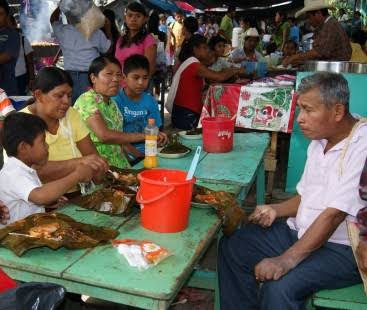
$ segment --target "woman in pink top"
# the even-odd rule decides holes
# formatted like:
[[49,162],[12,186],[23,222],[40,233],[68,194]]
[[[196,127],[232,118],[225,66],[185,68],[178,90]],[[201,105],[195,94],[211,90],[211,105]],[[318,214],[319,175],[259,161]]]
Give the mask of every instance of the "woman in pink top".
[[136,54],[144,55],[148,58],[150,67],[150,76],[154,73],[156,65],[157,49],[157,43],[154,37],[148,33],[146,24],[148,17],[144,7],[140,3],[134,2],[128,5],[125,12],[125,30],[123,35],[117,40],[116,47],[115,56],[120,62],[123,69],[125,60],[130,56]]

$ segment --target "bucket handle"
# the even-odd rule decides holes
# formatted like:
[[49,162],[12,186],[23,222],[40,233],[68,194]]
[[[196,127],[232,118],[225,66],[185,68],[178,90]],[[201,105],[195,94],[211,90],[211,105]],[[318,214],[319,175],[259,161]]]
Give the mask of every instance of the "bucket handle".
[[141,195],[140,190],[140,188],[136,196],[136,201],[140,204],[149,204],[157,201],[171,193],[175,188],[174,186],[170,186],[166,191],[156,197],[152,198],[148,200],[144,200]]

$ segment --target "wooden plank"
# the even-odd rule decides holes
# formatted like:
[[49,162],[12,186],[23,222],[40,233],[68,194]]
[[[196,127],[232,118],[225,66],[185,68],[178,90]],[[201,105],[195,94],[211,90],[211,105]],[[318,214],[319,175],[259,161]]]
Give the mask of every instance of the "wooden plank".
[[264,154],[269,144],[269,135],[266,133],[241,133],[235,134],[234,141],[234,148],[232,152],[219,154],[209,153],[199,164],[195,173],[196,177],[202,180],[215,180],[219,182],[235,184],[242,186],[246,186],[253,183],[258,168],[263,159]]
[[[63,248],[57,250],[53,250],[49,248],[44,247],[42,248],[32,249],[26,252],[23,256],[19,257],[14,254],[9,250],[4,248],[0,248],[0,265],[17,269],[24,270],[49,276],[57,277],[61,277],[62,272],[88,252],[91,249],[70,250]],[[113,217],[91,211],[81,212],[78,210],[86,210],[79,207],[68,205],[58,211],[70,216],[76,220],[85,223],[108,227],[117,229],[126,219],[121,217]]]
[[230,184],[222,183],[215,181],[209,182],[211,181],[205,181],[198,179],[195,184],[206,187],[212,190],[219,191],[224,191],[232,193],[236,196],[238,196],[241,190],[241,186],[236,184]]
[[141,296],[136,296],[106,288],[102,288],[95,286],[86,285],[82,283],[62,279],[55,277],[51,277],[30,272],[4,267],[4,271],[16,280],[27,282],[38,282],[59,284],[65,287],[68,292],[90,296],[103,300],[127,305],[144,309],[154,310],[167,309],[171,300],[159,300]]
[[361,310],[367,309],[367,298],[364,292],[363,284],[359,284],[341,289],[329,290],[324,290],[317,293],[312,298],[314,306],[325,307],[331,309]]
[[97,248],[81,259],[63,273],[63,279],[79,282],[93,286],[96,286],[134,295],[149,297],[162,300],[170,300],[185,282],[202,254],[215,236],[221,224],[213,210],[191,208],[189,227],[183,232],[171,234],[162,234],[149,231],[140,226],[140,217],[136,216],[120,228],[120,234],[118,238],[127,238],[143,240],[151,240],[173,252],[173,256],[168,258],[157,266],[144,271],[140,271],[130,266],[114,247],[108,245]]

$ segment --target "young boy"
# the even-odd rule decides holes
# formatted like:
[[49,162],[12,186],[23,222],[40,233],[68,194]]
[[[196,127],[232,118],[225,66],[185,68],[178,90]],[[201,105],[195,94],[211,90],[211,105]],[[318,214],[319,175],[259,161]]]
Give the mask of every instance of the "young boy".
[[232,65],[227,60],[224,56],[226,40],[222,37],[218,35],[211,38],[208,44],[214,56],[214,63],[209,66],[209,69],[213,70],[218,72],[231,67]]
[[[145,91],[149,83],[149,61],[144,55],[133,55],[125,60],[123,72],[123,77],[126,87],[120,90],[117,96],[113,98],[116,102],[123,117],[123,131],[133,133],[140,132],[144,132],[144,129],[147,125],[148,119],[151,118],[155,119],[156,126],[160,127],[162,123],[157,103],[154,97],[149,93]],[[144,143],[137,143],[133,146],[144,155],[145,147]],[[165,133],[159,132],[158,142],[163,143],[167,142],[167,137]]]
[[296,43],[292,40],[287,40],[289,41],[285,42],[283,49],[283,57],[289,57],[295,55],[297,52],[298,47],[297,43]]
[[[0,172],[0,200],[6,205],[9,210],[9,217],[8,224],[36,213],[40,213],[45,211],[44,206],[54,204],[65,193],[80,182],[91,181],[94,172],[87,165],[79,165],[75,171],[63,178],[46,184],[42,184],[36,172],[32,167],[34,165],[44,165],[48,159],[48,146],[45,141],[45,131],[47,127],[46,123],[40,118],[31,114],[21,113],[15,113],[5,117],[2,135],[3,145],[9,157],[3,168]],[[4,227],[1,223],[0,227]]]

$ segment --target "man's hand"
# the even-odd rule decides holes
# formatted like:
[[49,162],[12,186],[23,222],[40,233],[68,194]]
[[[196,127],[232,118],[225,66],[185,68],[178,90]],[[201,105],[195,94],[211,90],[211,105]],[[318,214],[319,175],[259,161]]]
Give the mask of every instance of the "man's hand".
[[10,215],[9,210],[0,200],[0,223],[4,225],[6,225],[9,220],[10,220]]
[[270,206],[272,205],[259,205],[249,217],[249,221],[254,223],[263,227],[270,227],[273,223],[274,221],[277,217],[277,213],[275,209]]
[[358,266],[362,272],[366,274],[367,276],[367,242],[365,241],[360,241],[357,248],[356,253]]
[[292,264],[291,260],[283,256],[279,256],[272,258],[266,258],[256,265],[254,270],[255,274],[255,278],[260,282],[275,280],[280,279],[284,275],[288,273],[293,267],[294,269],[294,264]]

